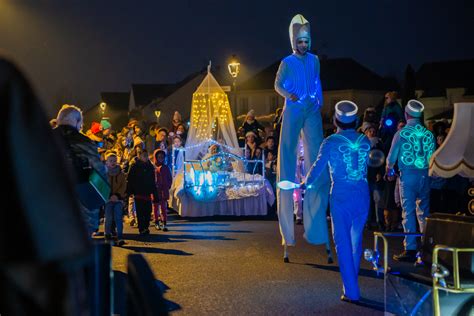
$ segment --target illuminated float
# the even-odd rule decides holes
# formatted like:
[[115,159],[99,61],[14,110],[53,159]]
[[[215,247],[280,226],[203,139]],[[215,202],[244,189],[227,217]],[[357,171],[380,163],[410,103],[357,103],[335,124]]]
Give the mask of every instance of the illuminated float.
[[[185,148],[178,149],[177,157],[184,162],[177,169],[172,188],[172,207],[183,217],[195,217],[219,215],[246,216],[267,214],[267,205],[273,205],[275,198],[271,186],[264,176],[264,159],[258,160],[249,160],[245,158],[243,149],[239,147],[234,123],[227,96],[210,71],[209,65],[208,73],[193,95],[190,126]],[[256,174],[255,169],[260,165],[263,170],[262,174]]]

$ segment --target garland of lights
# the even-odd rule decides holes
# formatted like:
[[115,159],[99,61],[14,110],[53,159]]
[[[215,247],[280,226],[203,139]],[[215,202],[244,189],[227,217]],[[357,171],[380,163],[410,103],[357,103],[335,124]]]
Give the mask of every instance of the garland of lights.
[[400,136],[407,141],[401,147],[401,159],[402,163],[408,166],[414,166],[419,169],[424,169],[428,168],[430,158],[434,151],[434,140],[431,132],[419,124],[412,126],[405,126],[400,132]]
[[[367,166],[367,159],[368,153],[370,149],[370,145],[362,142],[364,138],[364,135],[360,135],[355,142],[353,142],[344,136],[339,134],[334,134],[334,137],[337,137],[344,141],[344,144],[339,145],[338,150],[342,153],[343,157],[343,161],[346,166],[347,179],[354,181],[365,179],[366,170]],[[356,153],[357,155],[357,168],[352,167],[354,166],[353,158]]]
[[[194,93],[192,103],[192,119],[191,124],[197,128],[197,132],[196,136],[198,141],[203,141],[212,137],[216,127],[215,120],[219,124],[223,124],[227,122],[230,111],[230,107],[226,93],[220,92],[215,93]],[[211,129],[209,127],[208,122],[212,122]],[[208,112],[210,108],[212,112]]]

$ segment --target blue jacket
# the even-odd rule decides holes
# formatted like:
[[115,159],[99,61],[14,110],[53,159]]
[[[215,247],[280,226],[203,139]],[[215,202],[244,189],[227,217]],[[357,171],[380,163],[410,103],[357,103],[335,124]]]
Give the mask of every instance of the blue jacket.
[[421,124],[418,119],[409,119],[406,126],[404,127],[395,134],[393,139],[390,151],[387,157],[387,165],[389,168],[393,168],[398,159],[398,166],[401,171],[406,170],[424,170],[428,169],[431,156],[433,154],[435,147],[435,143],[433,134]]
[[333,187],[339,183],[351,183],[355,184],[361,181],[367,183],[367,164],[368,154],[370,150],[370,142],[365,135],[358,133],[351,128],[350,130],[342,130],[326,138],[321,145],[317,159],[306,176],[306,185],[309,186],[316,180],[324,169],[328,164]]

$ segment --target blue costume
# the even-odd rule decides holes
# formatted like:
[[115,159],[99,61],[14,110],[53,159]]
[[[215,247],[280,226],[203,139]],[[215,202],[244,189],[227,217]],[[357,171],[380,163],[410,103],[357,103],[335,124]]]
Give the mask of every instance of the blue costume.
[[[415,100],[410,100],[404,111],[411,116],[407,121],[407,125],[397,132],[394,136],[391,148],[387,158],[387,168],[392,169],[397,161],[400,172],[400,196],[401,200],[404,232],[412,233],[416,232],[416,224],[415,213],[420,227],[420,231],[423,232],[425,227],[425,219],[429,212],[430,179],[428,175],[429,160],[435,148],[435,143],[434,138],[431,132],[421,125],[420,119],[424,106],[419,102]],[[417,247],[416,242],[416,238],[407,236],[404,241],[405,250],[416,252]],[[418,207],[416,203],[418,199]]]
[[[305,171],[309,168],[316,159],[319,148],[323,139],[322,121],[320,111],[323,102],[321,84],[319,76],[320,63],[317,56],[306,52],[302,54],[297,52],[296,44],[298,39],[305,38],[311,45],[309,30],[309,22],[300,15],[295,15],[290,25],[290,39],[295,53],[283,59],[278,70],[275,82],[275,90],[286,99],[282,117],[282,124],[279,144],[277,182],[285,180],[294,182],[297,162],[297,146],[301,131],[303,138]],[[323,244],[328,242],[328,237],[326,217],[326,212],[329,190],[329,178],[327,170],[313,187],[306,191],[303,213],[306,240],[313,244]],[[293,191],[284,191],[277,188],[277,202],[280,230],[282,237],[282,245],[291,246],[295,245],[293,211]],[[296,96],[297,100],[292,100],[292,96]]]
[[[344,296],[351,300],[359,300],[360,294],[358,283],[358,275],[362,250],[362,235],[370,204],[369,191],[367,180],[367,161],[370,148],[370,142],[365,135],[357,133],[353,128],[343,130],[338,127],[338,132],[326,138],[322,144],[316,161],[307,175],[305,183],[307,187],[311,187],[328,166],[331,178],[330,209],[331,213],[333,234],[343,285]],[[357,107],[354,103],[347,101],[342,101],[336,104],[336,118],[344,123],[354,121],[356,117]]]

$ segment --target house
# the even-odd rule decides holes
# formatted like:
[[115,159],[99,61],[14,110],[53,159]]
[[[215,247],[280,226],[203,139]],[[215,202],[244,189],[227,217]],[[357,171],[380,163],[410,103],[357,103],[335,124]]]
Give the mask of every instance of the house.
[[415,92],[418,98],[425,106],[425,119],[450,118],[446,116],[452,115],[453,104],[460,102],[474,102],[474,78],[472,75],[474,72],[474,59],[466,60],[446,61],[425,63],[419,69],[416,74],[416,88]]
[[[103,117],[107,117],[114,129],[119,129],[127,124],[128,120],[128,113],[130,94],[129,92],[101,92],[101,102],[98,103],[84,112],[83,114],[84,118],[84,128],[88,129],[93,121],[99,122]],[[101,110],[100,103],[105,103],[105,110]]]
[[[165,96],[161,98],[156,98],[141,108],[145,119],[150,122],[157,119],[160,125],[170,128],[173,115],[176,110],[182,115],[183,122],[187,122],[190,118],[192,103],[192,97],[197,88],[201,83],[207,73],[207,68],[202,68],[204,69],[191,74],[179,82],[175,83],[172,90]],[[228,84],[230,79],[225,77],[231,77],[220,67],[214,67],[211,71],[221,86]],[[159,110],[161,113],[160,117],[156,119],[154,112]]]

